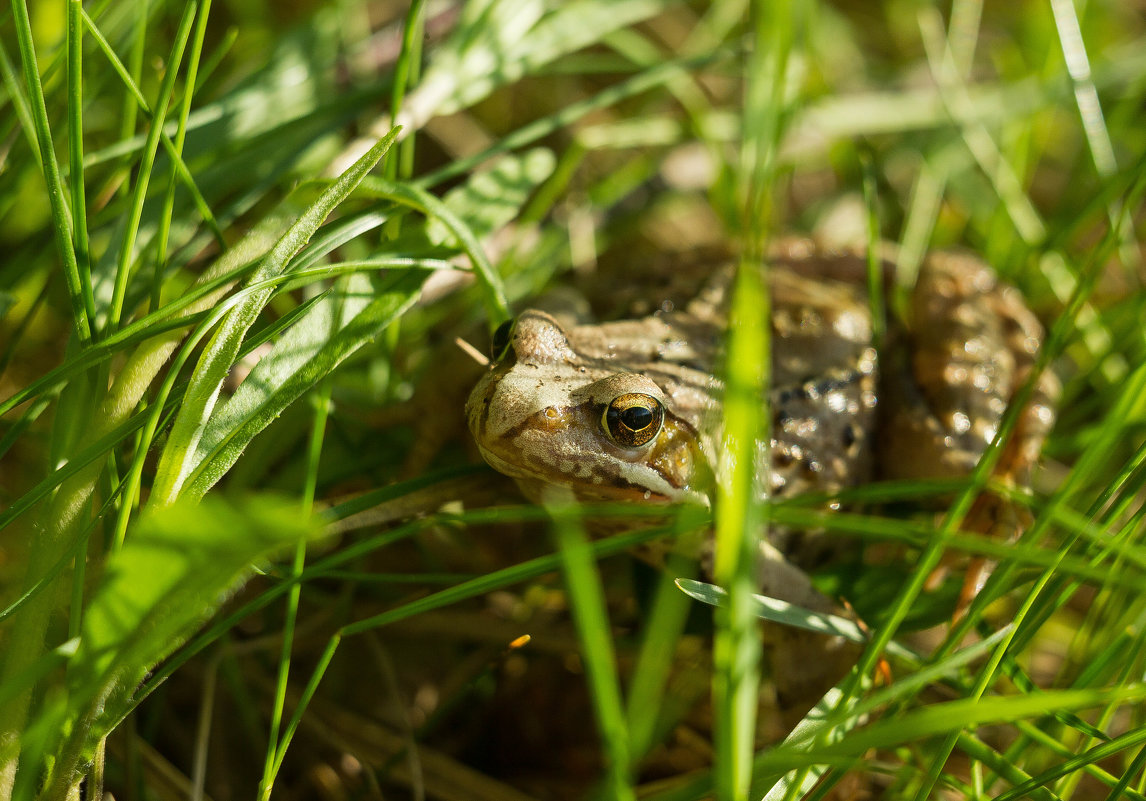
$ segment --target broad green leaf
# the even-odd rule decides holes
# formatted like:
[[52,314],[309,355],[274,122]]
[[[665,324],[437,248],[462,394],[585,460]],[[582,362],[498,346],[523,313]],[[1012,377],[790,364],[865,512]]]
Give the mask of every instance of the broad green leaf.
[[102,582],[85,613],[79,649],[69,664],[69,718],[77,722],[77,730],[94,725],[85,736],[89,746],[105,733],[98,721],[117,721],[133,693],[148,671],[176,648],[250,575],[254,565],[280,550],[319,533],[319,521],[301,514],[298,503],[264,497],[253,497],[232,503],[213,496],[198,504],[186,503],[146,510],[123,549],[109,559]]
[[449,114],[478,102],[495,90],[569,54],[598,42],[608,33],[655,15],[669,5],[663,0],[580,0],[559,4],[550,9],[541,0],[496,0],[482,6],[479,13],[466,15],[447,43],[437,51],[417,89],[409,96],[400,123],[410,122],[416,127],[434,115]]
[[[752,595],[753,613],[758,617],[778,623],[822,634],[840,636],[851,641],[862,643],[867,639],[862,630],[855,622],[839,616],[815,612],[778,599],[762,595]],[[686,594],[694,599],[713,606],[727,605],[728,593],[721,587],[690,579],[677,579],[677,586]]]
[[[205,348],[186,392],[183,406],[173,426],[167,445],[160,458],[152,498],[157,503],[171,503],[177,498],[194,467],[194,456],[224,379],[231,367],[246,335],[274,291],[269,287],[252,294],[226,316]],[[398,129],[394,129],[342,174],[277,242],[247,282],[256,283],[280,274],[290,260],[307,242],[326,218],[354,189],[382,157],[397,138]]]
[[[188,474],[183,493],[187,497],[200,497],[226,473],[254,437],[279,416],[286,407],[312,388],[354,352],[378,335],[415,302],[427,273],[422,270],[391,271],[380,289],[372,289],[365,277],[349,282],[350,291],[320,301],[283,335],[269,354],[262,358],[228,402],[205,425],[192,468]],[[346,322],[341,322],[349,315],[354,316]]]
[[[552,174],[556,163],[552,152],[544,148],[536,148],[521,154],[502,157],[490,168],[474,174],[465,184],[447,193],[443,199],[445,206],[466,222],[473,235],[480,239],[492,234],[515,218],[533,191]],[[442,221],[433,218],[428,227],[429,239],[437,244],[452,240],[452,234]]]
[[[751,595],[751,611],[756,617],[776,623],[820,634],[839,636],[852,642],[867,643],[868,637],[856,622],[842,616],[816,612],[777,598],[756,594]],[[686,595],[700,602],[719,607],[728,604],[728,593],[720,587],[691,579],[677,579],[677,585]],[[893,641],[888,647],[888,652],[897,657],[914,660],[916,655]]]

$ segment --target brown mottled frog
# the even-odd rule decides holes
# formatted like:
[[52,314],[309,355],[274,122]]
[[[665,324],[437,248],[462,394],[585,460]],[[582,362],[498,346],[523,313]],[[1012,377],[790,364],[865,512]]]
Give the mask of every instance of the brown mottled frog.
[[[866,287],[866,259],[853,255],[822,253],[803,239],[782,242],[770,256],[773,388],[769,400],[772,424],[770,487],[773,497],[816,491],[830,493],[880,478],[956,477],[968,474],[993,438],[1008,403],[1032,367],[1044,332],[1015,289],[999,282],[990,267],[969,256],[935,253],[921,266],[905,323],[893,325],[878,357]],[[710,500],[720,439],[722,382],[717,378],[733,269],[717,267],[705,287],[685,308],[664,310],[639,319],[578,325],[538,310],[526,311],[499,331],[496,360],[473,390],[466,405],[468,425],[487,463],[513,478],[531,499],[623,500],[650,503]],[[770,657],[780,708],[797,717],[851,666],[855,647],[787,629],[771,631]],[[760,585],[763,592],[820,612],[841,610],[817,592],[799,567],[809,555],[794,557],[793,539],[761,540]],[[998,472],[1024,486],[1053,420],[1054,378],[1039,380]]]
[[[893,364],[879,364],[866,288],[866,261],[856,255],[824,254],[805,240],[784,241],[772,256],[772,496],[828,492],[882,478],[950,477],[968,474],[993,438],[1005,408],[1032,365],[1044,331],[1015,289],[999,282],[991,269],[970,256],[935,253],[924,263],[911,296],[910,320],[893,328],[884,352]],[[709,499],[720,434],[721,383],[717,376],[732,268],[718,267],[704,289],[683,309],[658,312],[640,319],[571,326],[544,312],[529,309],[501,331],[500,356],[478,383],[465,406],[469,427],[486,462],[515,479],[527,496],[537,500],[560,487],[580,500],[629,500],[656,503]],[[1043,380],[1024,414],[1010,468],[1024,483],[1053,420],[1053,386]]]

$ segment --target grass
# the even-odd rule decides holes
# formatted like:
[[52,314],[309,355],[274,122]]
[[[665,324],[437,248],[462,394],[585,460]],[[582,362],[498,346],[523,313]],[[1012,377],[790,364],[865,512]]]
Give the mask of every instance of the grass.
[[[1121,2],[804,4],[487,0],[457,6],[365,0],[271,6],[248,1],[14,2],[0,17],[0,639],[0,801],[113,792],[118,798],[307,795],[527,798],[821,798],[868,782],[887,798],[1144,798],[1143,535],[1146,308],[1141,258],[1146,24]],[[767,289],[751,268],[771,237],[790,229],[838,243],[896,242],[896,281],[908,287],[928,249],[975,250],[1021,291],[1049,328],[1037,365],[1063,379],[1058,421],[1031,491],[998,483],[992,471],[1022,406],[1013,404],[995,446],[965,480],[871,484],[843,493],[840,513],[809,497],[760,503],[752,444],[771,418],[755,399],[768,374]],[[578,280],[601,309],[659,303],[674,265],[643,273],[661,254],[724,243],[744,256],[729,352],[726,466],[715,513],[528,507],[492,472],[475,467],[460,409],[477,372],[451,344],[458,336],[475,344],[543,289]],[[752,597],[750,549],[763,520],[862,542],[870,558],[825,568],[816,581],[854,605],[870,636],[856,671],[788,733],[760,690],[757,616],[808,619]],[[716,525],[715,581],[730,591],[710,619],[692,597],[720,600],[701,584],[674,585],[697,568],[680,554],[661,573],[633,563],[632,551],[664,539],[694,540]],[[997,567],[962,619],[949,622],[958,576],[933,589],[932,570],[953,555],[989,557]],[[967,515],[984,489],[1002,495],[1030,522],[1016,543],[968,532]],[[586,517],[615,519],[614,534],[587,539]]]

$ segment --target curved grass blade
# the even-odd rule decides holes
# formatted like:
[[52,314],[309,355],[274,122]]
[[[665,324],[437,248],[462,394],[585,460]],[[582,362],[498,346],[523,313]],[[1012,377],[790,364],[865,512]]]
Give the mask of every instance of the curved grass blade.
[[510,316],[509,306],[501,280],[486,256],[474,233],[445,203],[420,187],[397,183],[371,175],[362,181],[359,194],[392,201],[415,209],[440,221],[458,239],[474,267],[475,271],[485,290],[484,298],[491,321],[491,326],[495,326]]

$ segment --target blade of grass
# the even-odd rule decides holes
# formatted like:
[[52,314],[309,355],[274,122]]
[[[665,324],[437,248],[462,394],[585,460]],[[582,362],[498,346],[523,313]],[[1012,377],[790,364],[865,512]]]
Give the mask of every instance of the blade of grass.
[[[179,111],[177,132],[172,146],[176,156],[171,159],[171,171],[160,217],[160,225],[157,239],[154,275],[153,279],[150,311],[159,309],[164,268],[166,264],[168,240],[174,206],[175,187],[186,137],[186,127],[198,71],[212,0],[204,0],[198,17],[188,63],[183,96]],[[159,124],[161,136],[163,124]]]
[[[1041,773],[1032,777],[1027,781],[997,796],[994,801],[1013,801],[1027,797],[1033,790],[1040,788],[1056,779],[1074,772],[1084,765],[1094,764],[1117,755],[1122,751],[1146,743],[1146,727],[1138,727],[1114,739],[1096,746]],[[1125,688],[1128,697],[1132,697],[1132,690],[1141,690],[1141,685]]]
[[285,728],[269,773],[267,793],[281,767],[289,746],[306,710],[318,687],[342,639],[340,634],[334,634],[320,656]]
[[[208,226],[217,243],[225,249],[227,245],[218,222],[202,194],[182,157],[181,148],[177,148],[166,131],[161,131],[161,141],[169,158],[172,160],[176,173],[191,196],[201,217]],[[151,108],[111,46],[95,23],[86,12],[81,12],[85,24],[95,39],[101,50],[127,89],[135,99],[138,107],[150,118],[152,115]],[[188,124],[187,119],[181,117],[179,124],[185,133]],[[197,55],[201,49],[197,27],[197,43],[193,52]],[[209,6],[209,2],[204,5],[204,13],[201,18],[205,19]],[[140,147],[144,147],[145,141],[141,140]],[[95,166],[93,161],[86,166]],[[185,93],[184,97],[185,103],[188,97]],[[180,130],[177,126],[176,136]]]
[[[289,727],[280,743],[279,734],[286,697],[298,610],[302,587],[301,582],[292,582],[288,595],[282,631],[282,639],[270,727],[267,738],[268,744],[257,796],[262,801],[269,799],[278,770],[293,734],[293,728]],[[308,445],[307,468],[302,500],[302,515],[309,517],[312,513],[324,432],[330,409],[331,386],[329,380],[324,380],[317,393],[317,402]],[[307,689],[312,693],[330,661],[340,638],[335,635],[313,673]],[[306,543],[301,539],[296,548],[290,571],[292,578],[301,575],[305,566]],[[310,695],[304,692],[304,699],[309,700]]]
[[185,7],[166,65],[167,69],[155,105],[155,112],[137,172],[126,228],[121,241],[111,304],[109,308],[105,332],[110,334],[119,328],[128,281],[131,275],[137,236],[156,154],[184,52],[198,6],[197,0],[189,0]]
[[88,233],[83,164],[83,138],[82,115],[83,104],[82,81],[82,42],[83,26],[81,20],[82,0],[67,0],[67,30],[68,132],[70,167],[70,180],[74,244],[85,310],[89,320],[95,320],[95,310],[90,268],[90,247]]
[[576,508],[568,504],[546,505],[553,516],[553,528],[572,614],[582,647],[581,652],[598,727],[607,759],[606,778],[607,797],[621,801],[636,801],[630,773],[631,743],[621,698],[616,661],[602,584],[591,548]]
[[[400,53],[395,65],[390,102],[390,119],[398,120],[406,92],[410,85],[417,82],[419,71],[421,50],[420,41],[424,23],[425,0],[412,0],[405,18]],[[403,162],[404,168],[407,161],[411,169],[415,131],[411,133],[399,146],[402,153],[401,159],[398,153],[392,153],[386,161],[385,177],[391,180],[399,178],[399,161]],[[405,179],[410,178],[411,170],[407,168],[401,171],[401,177]]]
[[760,502],[770,484],[770,455],[762,455],[756,443],[770,441],[767,387],[770,381],[770,293],[761,267],[771,214],[770,199],[781,127],[780,119],[794,19],[792,9],[759,1],[750,5],[751,40],[739,168],[745,182],[738,193],[742,208],[741,253],[729,313],[721,451],[717,469],[714,582],[728,591],[728,605],[717,607],[715,619],[713,694],[716,796],[724,801],[745,800],[751,785],[759,677],[760,635],[752,609],[752,598],[756,585],[757,539],[768,524],[766,507]]
[[[640,761],[655,744],[658,730],[667,723],[661,720],[666,704],[665,692],[670,676],[672,660],[684,631],[691,605],[688,599],[676,589],[674,578],[686,571],[696,572],[695,564],[680,555],[670,554],[666,569],[660,576],[649,614],[644,617],[642,640],[626,697],[626,723],[630,736],[631,769],[635,771]],[[682,518],[673,537],[674,541],[689,533]]]
[[[151,11],[150,0],[133,0],[136,7],[130,40],[131,46],[128,57],[130,72],[130,84],[139,86],[142,76],[142,65],[146,40],[147,26]],[[132,101],[130,91],[124,95],[122,103],[120,134],[117,140],[121,142],[130,138],[135,133],[138,107]]]
[[768,441],[761,400],[768,371],[768,331],[763,319],[770,302],[756,262],[741,262],[729,320],[728,366],[723,404],[724,428],[716,507],[716,556],[713,580],[728,589],[728,606],[717,606],[713,687],[718,798],[732,801],[746,797],[750,781],[759,677],[759,634],[750,601],[756,584],[756,539],[766,523],[756,492],[768,483],[758,480],[761,468],[766,478],[768,467],[759,463],[757,441]]

